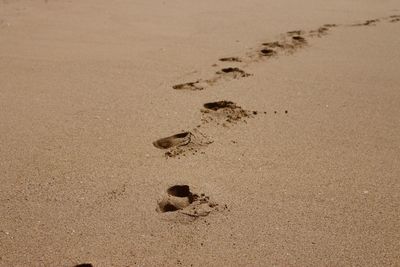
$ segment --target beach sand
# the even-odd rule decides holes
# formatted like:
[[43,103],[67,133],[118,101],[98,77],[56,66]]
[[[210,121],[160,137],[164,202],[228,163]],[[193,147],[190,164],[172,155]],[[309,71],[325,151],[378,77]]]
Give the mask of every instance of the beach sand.
[[206,0],[132,1],[2,0],[0,6],[0,266],[72,266],[83,263],[103,266],[400,266],[400,74],[400,5],[397,0],[377,1],[256,0],[250,1]]

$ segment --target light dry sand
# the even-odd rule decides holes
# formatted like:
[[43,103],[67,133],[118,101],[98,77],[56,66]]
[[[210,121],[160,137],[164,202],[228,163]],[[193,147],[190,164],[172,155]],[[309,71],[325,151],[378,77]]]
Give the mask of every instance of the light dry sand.
[[[73,1],[61,0],[1,0],[0,9],[0,266],[70,266],[86,262],[101,266],[400,266],[400,23],[388,16],[400,14],[399,0],[374,1],[258,0],[249,1],[213,0],[116,1],[96,0]],[[197,217],[182,211],[160,213],[156,211],[158,201],[171,185],[189,185],[192,192],[206,194],[216,206]],[[279,40],[289,30],[313,30],[327,23],[339,25],[320,38],[304,35],[309,44],[262,59],[254,58],[263,43]],[[200,131],[213,143],[188,150],[190,145],[180,147],[184,153],[172,158],[164,158],[164,152],[151,144],[158,139],[185,131],[201,136],[194,128]],[[259,114],[223,125],[223,114],[201,113],[203,103],[226,99]],[[216,83],[206,82],[204,90],[173,90],[172,85],[218,77]],[[223,67],[238,67],[253,75],[237,79],[214,74]],[[245,57],[244,62],[219,62],[219,57]],[[348,26],[376,18],[384,18],[367,26]]]

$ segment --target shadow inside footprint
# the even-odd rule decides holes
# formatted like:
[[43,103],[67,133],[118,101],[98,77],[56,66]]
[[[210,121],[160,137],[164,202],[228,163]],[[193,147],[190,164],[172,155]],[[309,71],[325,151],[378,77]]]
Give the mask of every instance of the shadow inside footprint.
[[172,86],[173,89],[178,90],[203,90],[204,88],[205,87],[201,86],[199,81],[195,81],[197,82],[189,82],[181,84],[179,84]]
[[93,267],[93,265],[89,263],[82,263],[84,264],[80,264],[73,266],[76,267]]
[[185,132],[177,134],[164,138],[160,139],[154,142],[153,141],[153,145],[157,148],[162,149],[167,149],[172,147],[183,146],[189,144],[191,140],[191,133],[189,132]]
[[230,67],[226,68],[220,69],[222,70],[215,73],[221,75],[230,75],[234,78],[245,77],[251,76],[251,74],[247,73],[244,71],[236,67]]
[[265,48],[260,51],[262,56],[272,56],[276,54],[276,51],[272,50],[274,49]]
[[219,61],[226,62],[241,62],[241,59],[237,57],[226,57],[224,58],[220,58]]
[[216,111],[220,109],[226,108],[230,108],[233,109],[237,107],[238,106],[234,103],[230,101],[228,101],[222,100],[224,101],[219,101],[215,102],[205,103],[203,106],[208,109]]
[[305,38],[301,36],[292,36],[292,40],[296,43],[301,44],[305,44],[307,42]]
[[172,196],[177,197],[185,197],[189,198],[189,202],[192,203],[194,198],[194,196],[190,190],[189,186],[187,185],[176,185],[167,189],[167,193]]

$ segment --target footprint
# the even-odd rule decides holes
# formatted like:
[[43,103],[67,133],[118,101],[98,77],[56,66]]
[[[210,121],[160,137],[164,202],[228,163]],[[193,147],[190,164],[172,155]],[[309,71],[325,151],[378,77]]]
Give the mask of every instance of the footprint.
[[244,71],[236,67],[227,67],[229,68],[224,68],[217,72],[216,73],[216,74],[221,75],[225,77],[230,77],[234,79],[238,79],[239,78],[251,76],[251,74],[247,73]]
[[370,20],[366,20],[365,22],[361,23],[354,24],[351,26],[375,26],[377,22],[381,21],[378,19],[372,19]]
[[[215,84],[223,77],[228,78],[238,79],[238,78],[251,76],[252,74],[247,73],[244,71],[236,67],[227,67],[229,68],[224,68],[219,71],[216,72],[217,76],[214,77],[206,80],[198,80],[194,82],[190,82],[179,84],[172,86],[173,89],[178,90],[193,90],[191,91],[201,90],[205,89],[205,87],[214,85]],[[242,62],[235,60],[238,58],[223,58],[227,60],[224,61],[233,61]]]
[[159,202],[158,205],[158,211],[161,212],[170,212],[179,210],[183,209],[191,204],[198,196],[189,191],[191,190],[190,189],[188,185],[176,185],[167,189],[167,195],[162,198]]
[[[269,57],[277,55],[281,53],[289,54],[293,54],[297,49],[307,45],[307,39],[303,36],[305,32],[301,30],[294,31],[290,31],[285,34],[281,36],[281,41],[267,42],[261,44],[265,47],[259,51],[259,56],[265,56]],[[311,36],[317,34],[321,35],[329,29],[325,27],[322,27],[317,30],[308,32]]]
[[156,211],[160,213],[167,213],[176,212],[193,217],[203,217],[209,215],[213,211],[218,210],[218,204],[211,201],[209,197],[204,194],[198,194],[192,193],[188,185],[176,185],[169,187],[163,195],[158,201]]
[[192,129],[194,130],[173,135],[168,137],[162,138],[152,143],[155,147],[160,149],[167,150],[164,154],[167,158],[170,157],[186,156],[188,154],[196,154],[199,150],[201,148],[212,143],[212,141],[206,135],[202,133],[197,129]]
[[363,25],[367,26],[372,25],[377,25],[375,24],[381,20],[377,19],[374,19],[372,20],[367,20]]
[[307,45],[307,41],[305,38],[305,37],[299,35],[295,35],[290,37],[290,40],[286,40],[285,46],[283,50],[285,53],[290,54],[294,54],[298,49],[302,48]]
[[204,88],[200,83],[200,81],[195,81],[197,82],[189,82],[181,84],[179,84],[172,86],[173,89],[180,90],[203,90]]
[[262,56],[266,56],[270,57],[275,55],[278,53],[274,50],[269,48],[265,48],[261,50],[260,53]]
[[303,35],[305,32],[301,30],[297,30],[293,31],[288,31],[287,34],[289,36],[299,35]]
[[220,58],[219,61],[226,62],[242,62],[242,60],[240,58],[236,57],[227,57],[223,58]]
[[292,39],[295,44],[299,45],[306,44],[307,42],[305,38],[301,36],[295,35],[297,36],[292,36]]
[[316,30],[313,30],[309,32],[311,37],[318,36],[316,37],[321,37],[325,35],[327,35],[328,31],[329,31],[329,27],[323,26],[324,27],[320,27]]
[[227,126],[227,123],[235,123],[242,120],[245,122],[247,118],[251,118],[258,113],[255,111],[249,111],[245,110],[232,101],[221,101],[206,103],[203,105],[205,109],[201,109],[202,115],[202,119],[201,119],[203,123],[208,123],[212,121],[216,121],[218,125],[221,124],[224,126]]
[[177,134],[164,138],[160,139],[154,142],[153,143],[154,146],[160,149],[167,149],[173,147],[184,146],[190,143],[191,139],[191,133],[189,132],[184,132],[182,133]]
[[300,30],[295,30],[297,31],[293,31],[287,32],[287,35],[292,38],[291,39],[292,43],[296,46],[301,46],[307,43],[306,39],[302,36],[306,33],[304,31]]
[[237,107],[238,106],[234,103],[230,101],[226,101],[224,100],[222,101],[212,102],[204,104],[203,106],[208,109],[216,111],[220,109],[227,108],[233,109]]
[[280,43],[282,42],[274,41],[276,42],[268,42],[261,44],[264,46],[271,48],[284,48],[284,44]]

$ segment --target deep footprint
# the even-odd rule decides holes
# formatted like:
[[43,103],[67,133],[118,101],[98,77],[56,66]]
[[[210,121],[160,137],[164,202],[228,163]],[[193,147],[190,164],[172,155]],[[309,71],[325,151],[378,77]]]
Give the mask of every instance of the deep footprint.
[[160,202],[159,200],[158,207],[158,211],[163,212],[171,212],[183,209],[191,204],[198,196],[189,191],[191,190],[190,189],[188,185],[176,185],[167,189],[167,196],[164,196]]
[[202,123],[208,123],[212,121],[216,121],[219,125],[221,122],[223,126],[227,126],[226,123],[236,123],[237,121],[244,120],[244,122],[246,118],[250,118],[257,114],[257,111],[249,111],[245,110],[232,101],[221,101],[206,103],[203,105],[205,109],[201,109],[202,115]]
[[269,48],[265,48],[260,51],[260,52],[262,56],[266,56],[270,57],[276,55],[276,51],[272,49]]
[[195,128],[190,131],[188,131],[173,135],[168,137],[162,138],[152,143],[157,148],[161,149],[166,150],[164,154],[167,158],[171,158],[189,155],[199,153],[200,149],[214,142],[206,135],[196,128]]
[[222,101],[212,102],[204,104],[203,106],[207,109],[213,110],[216,111],[223,108],[228,108],[233,109],[237,107],[238,106],[234,103],[230,101],[226,101],[224,100]]
[[188,185],[175,185],[168,188],[166,192],[158,202],[157,208],[157,212],[162,213],[180,212],[182,214],[187,215],[193,217],[198,217],[207,216],[209,213],[218,209],[218,204],[211,202],[209,197],[204,194],[198,194],[192,193]]
[[153,143],[154,146],[160,149],[168,149],[174,147],[184,146],[189,144],[191,140],[191,133],[189,132],[184,132],[182,133],[177,134],[164,138],[160,139],[154,142]]

